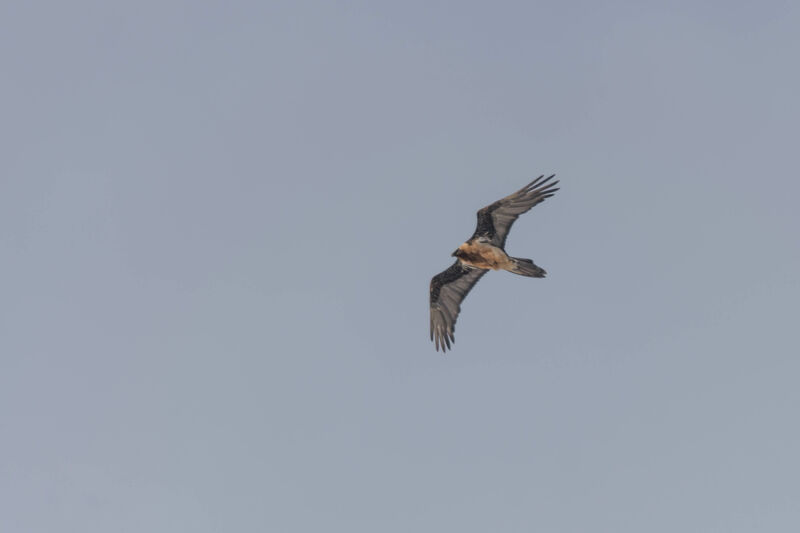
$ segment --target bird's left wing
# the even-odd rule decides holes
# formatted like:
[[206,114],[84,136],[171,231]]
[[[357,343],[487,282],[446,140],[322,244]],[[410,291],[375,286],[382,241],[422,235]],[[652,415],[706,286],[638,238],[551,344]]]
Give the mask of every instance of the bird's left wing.
[[460,304],[475,284],[488,271],[466,265],[457,260],[454,264],[444,271],[432,278],[430,286],[430,330],[431,340],[435,341],[437,352],[441,346],[443,353],[451,348],[451,341],[455,343],[454,334],[455,325],[460,309]]
[[512,225],[520,215],[526,212],[539,203],[552,196],[557,190],[558,181],[551,181],[554,175],[545,178],[541,176],[518,191],[494,203],[479,210],[477,214],[477,226],[472,238],[485,237],[489,239],[491,243],[504,248],[506,239]]

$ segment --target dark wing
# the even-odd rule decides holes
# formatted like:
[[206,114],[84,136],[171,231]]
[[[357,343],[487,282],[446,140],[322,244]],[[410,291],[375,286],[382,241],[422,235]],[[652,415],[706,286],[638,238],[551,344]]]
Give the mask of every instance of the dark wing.
[[441,346],[443,353],[451,348],[451,341],[455,343],[454,334],[455,325],[460,309],[460,304],[475,284],[488,271],[465,265],[457,260],[451,267],[432,278],[430,286],[430,330],[431,340],[435,341],[437,352]]
[[559,189],[555,187],[559,181],[551,181],[554,175],[545,178],[541,176],[518,191],[478,211],[477,216],[477,229],[471,238],[487,237],[491,243],[502,248],[505,244],[506,238],[512,225],[519,215],[526,212],[539,203],[552,196]]

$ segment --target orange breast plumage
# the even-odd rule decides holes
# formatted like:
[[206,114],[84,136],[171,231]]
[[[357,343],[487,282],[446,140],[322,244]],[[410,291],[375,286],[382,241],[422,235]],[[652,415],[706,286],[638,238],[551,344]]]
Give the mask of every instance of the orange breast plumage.
[[477,268],[498,270],[506,268],[510,265],[510,260],[506,253],[501,249],[495,246],[489,244],[476,242],[468,242],[461,245],[459,249],[461,252],[458,257],[463,262],[469,265]]

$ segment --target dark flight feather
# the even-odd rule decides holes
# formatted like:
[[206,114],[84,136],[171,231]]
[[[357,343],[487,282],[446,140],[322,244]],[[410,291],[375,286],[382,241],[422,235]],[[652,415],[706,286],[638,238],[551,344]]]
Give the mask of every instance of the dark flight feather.
[[477,227],[471,239],[485,237],[494,245],[503,248],[508,234],[512,225],[520,215],[526,212],[539,203],[552,196],[559,189],[555,187],[559,181],[551,181],[554,175],[546,178],[542,175],[518,191],[494,203],[479,210],[477,214]]
[[432,278],[430,286],[430,332],[431,340],[435,341],[437,352],[441,346],[443,353],[451,348],[451,341],[455,343],[454,334],[455,324],[460,311],[460,305],[468,293],[477,282],[487,271],[466,265],[457,260],[454,264],[444,271]]

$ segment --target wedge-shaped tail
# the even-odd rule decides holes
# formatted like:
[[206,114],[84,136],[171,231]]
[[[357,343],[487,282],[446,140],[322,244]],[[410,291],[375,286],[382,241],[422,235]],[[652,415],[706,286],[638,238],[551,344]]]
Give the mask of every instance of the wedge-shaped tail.
[[507,269],[510,272],[524,276],[530,277],[543,278],[546,276],[546,271],[533,263],[532,259],[518,258],[511,258],[513,263],[511,268]]

